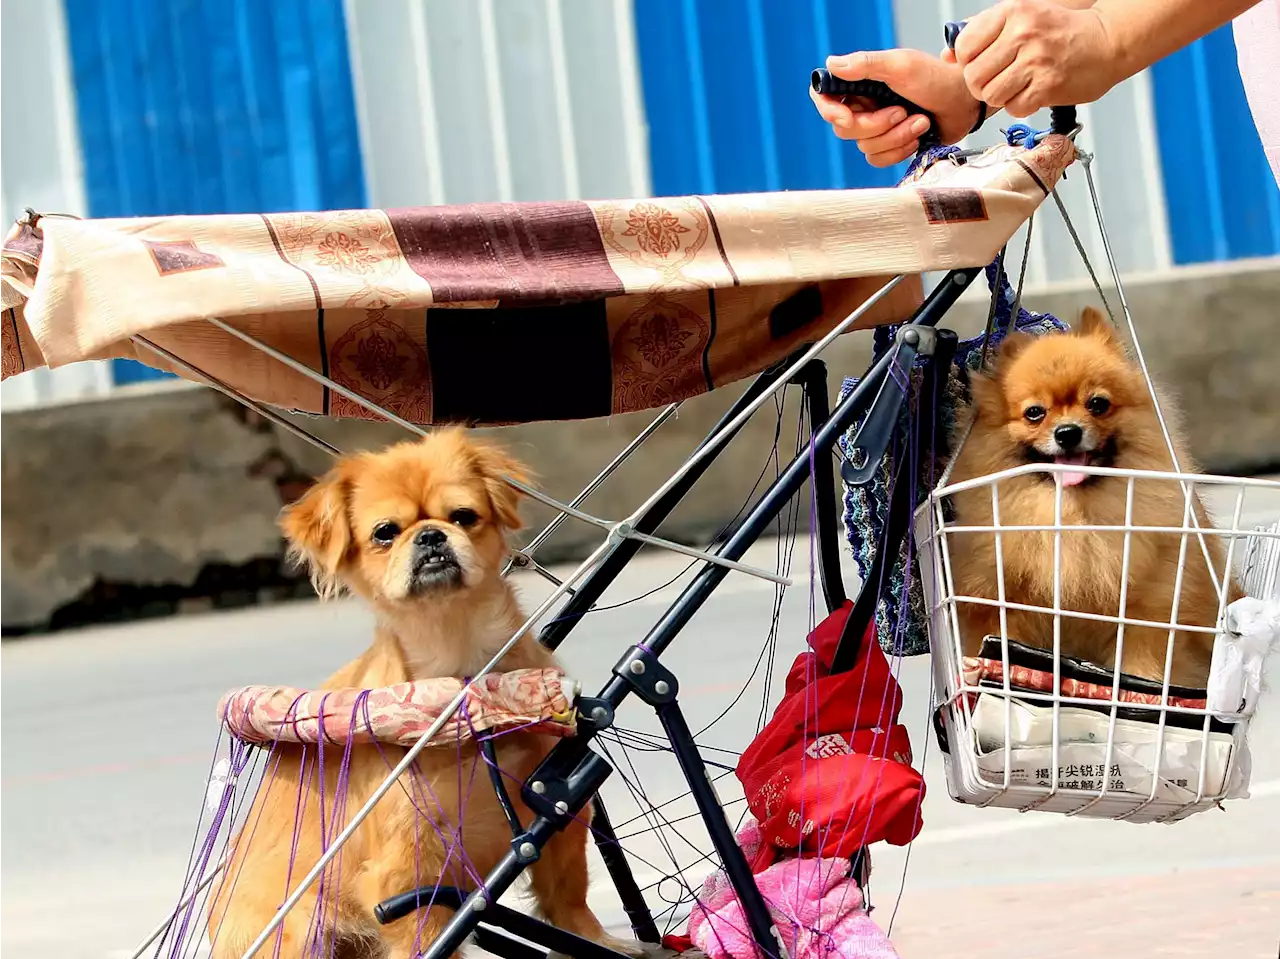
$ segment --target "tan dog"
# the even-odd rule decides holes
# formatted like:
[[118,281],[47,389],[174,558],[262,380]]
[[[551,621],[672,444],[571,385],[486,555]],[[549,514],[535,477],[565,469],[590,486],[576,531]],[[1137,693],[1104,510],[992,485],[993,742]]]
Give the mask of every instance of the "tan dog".
[[[1033,337],[1013,333],[1002,345],[993,375],[972,380],[974,427],[957,458],[952,482],[961,482],[1033,462],[1168,471],[1174,468],[1144,379],[1098,310],[1085,309],[1077,331]],[[1061,609],[1117,616],[1125,539],[1123,533],[1065,532],[1061,539]],[[1131,535],[1125,618],[1167,623],[1171,618],[1181,536],[1172,533],[1136,532]],[[1054,533],[1023,531],[1001,534],[1007,602],[1053,607]],[[1125,523],[1127,479],[1068,471],[1063,474],[1062,523],[1069,525],[1121,525]],[[955,594],[997,599],[995,536],[983,532],[949,536]],[[1050,474],[1034,474],[998,483],[1001,525],[1052,525],[1055,517],[1055,482]],[[1198,538],[1189,537],[1176,621],[1181,625],[1215,626],[1220,601]],[[1183,527],[1185,502],[1182,486],[1174,480],[1142,479],[1135,481],[1133,525]],[[1062,618],[1061,652],[1107,666],[1115,664],[1116,624]],[[1128,626],[1124,631],[1123,671],[1159,681],[1163,679],[1169,630]],[[1213,635],[1178,631],[1175,638],[1171,682],[1203,688],[1212,655]],[[972,655],[984,636],[1001,634],[997,609],[962,602],[958,607],[963,649]],[[1042,648],[1053,647],[1053,618],[1049,615],[1009,610],[1009,638]],[[954,496],[958,525],[992,525],[991,488],[983,486]],[[1171,413],[1161,398],[1183,472],[1195,470]],[[1226,565],[1223,538],[1204,536],[1219,583]],[[1212,526],[1198,497],[1192,501],[1201,528]],[[1241,595],[1233,583],[1229,600]]]
[[[378,622],[372,647],[325,682],[326,688],[384,686],[423,678],[472,676],[495,655],[525,620],[512,590],[500,574],[509,552],[505,534],[520,527],[517,494],[502,477],[524,478],[526,470],[500,449],[474,441],[462,429],[446,429],[418,441],[344,459],[283,513],[282,528],[293,551],[308,565],[322,597],[349,588],[372,605]],[[460,763],[457,748],[426,747],[417,765],[439,804],[419,794],[415,811],[408,777],[386,794],[341,852],[341,868],[318,899],[317,882],[284,922],[282,948],[276,954],[274,936],[258,955],[292,959],[312,955],[401,959],[428,947],[452,913],[434,908],[420,932],[421,913],[381,927],[373,916],[374,906],[385,898],[437,882],[471,890],[476,882],[458,866],[459,855],[445,868],[445,847],[429,816],[448,837],[462,824],[466,859],[482,877],[510,850],[511,833],[483,772],[470,784],[477,749],[467,744]],[[313,749],[304,770],[299,747],[278,749],[279,763],[259,792],[210,911],[214,959],[239,959],[296,884],[320,857],[320,803]],[[577,822],[551,840],[531,870],[532,892],[545,919],[580,936],[638,956],[642,945],[609,937],[587,904],[587,827]],[[356,746],[351,759],[345,818],[359,809],[405,750]],[[554,741],[536,733],[512,733],[499,739],[498,760],[505,772],[524,780]],[[552,653],[526,633],[498,665],[498,670],[555,666]],[[331,836],[338,747],[326,760],[325,815]],[[299,782],[310,784],[293,854]],[[319,949],[312,930],[318,906],[324,916]],[[533,819],[512,789],[523,823]]]

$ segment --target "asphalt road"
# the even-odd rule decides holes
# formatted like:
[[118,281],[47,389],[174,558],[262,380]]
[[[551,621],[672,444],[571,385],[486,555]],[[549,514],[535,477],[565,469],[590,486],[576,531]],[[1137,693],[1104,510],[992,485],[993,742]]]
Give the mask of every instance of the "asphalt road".
[[[4,644],[0,703],[3,891],[0,948],[8,959],[124,957],[174,902],[203,798],[216,731],[214,706],[224,690],[252,682],[315,683],[360,650],[369,636],[369,619],[354,602],[302,603],[77,632]],[[1253,798],[1170,826],[1145,826],[961,806],[948,800],[936,745],[925,737],[930,678],[923,658],[903,663],[904,716],[929,784],[922,835],[913,845],[904,879],[904,850],[889,847],[873,852],[875,918],[886,925],[901,900],[892,932],[904,959],[938,956],[1170,956],[1275,957],[1280,926],[1280,694],[1265,701],[1253,728]],[[755,668],[772,622],[774,587],[735,572],[689,626],[666,659],[683,680],[682,697],[695,729],[712,720],[748,689],[701,741],[739,750],[756,728],[767,667]],[[572,674],[598,687],[622,649],[643,635],[675,592],[669,589],[629,605],[593,614],[571,637],[562,654]],[[775,678],[801,647],[809,618],[809,591],[803,585],[788,592],[779,620]],[[676,575],[685,562],[665,555],[645,555],[632,565],[605,601],[636,596]],[[667,755],[639,754],[635,771],[654,804],[683,792],[675,763]],[[663,847],[640,821],[619,828],[628,848],[657,867],[670,865]],[[696,820],[684,820],[670,850],[685,864],[709,846]],[[615,823],[631,819],[639,811],[616,776],[605,788]],[[592,896],[607,924],[623,923],[610,888],[598,885]],[[628,704],[618,720],[633,729],[657,729],[641,705]],[[766,540],[748,560],[773,567],[779,543]],[[793,575],[807,581],[807,542],[800,540],[793,556]],[[637,864],[641,885],[658,881],[664,870]],[[726,804],[740,795],[731,775],[718,784]],[[531,603],[547,588],[540,579],[522,579]],[[671,821],[689,814],[688,800],[663,807]],[[673,888],[670,882],[650,891],[653,906]],[[1280,516],[1280,501],[1264,517]]]

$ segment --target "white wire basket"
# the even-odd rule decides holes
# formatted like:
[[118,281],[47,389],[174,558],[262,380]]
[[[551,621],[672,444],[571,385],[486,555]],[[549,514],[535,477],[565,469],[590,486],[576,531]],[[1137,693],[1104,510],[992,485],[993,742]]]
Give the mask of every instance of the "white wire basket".
[[[941,487],[916,511],[915,532],[935,670],[935,725],[943,746],[949,793],[963,803],[1141,822],[1174,821],[1248,793],[1249,766],[1247,734],[1259,693],[1264,660],[1280,625],[1280,521],[1258,525],[1280,515],[1280,481],[1072,466],[1069,470],[1109,484],[1118,514],[1107,524],[1085,525],[1062,481],[1066,466],[1030,465]],[[1043,483],[1053,514],[1019,525],[1001,521],[1001,498],[1008,506],[1028,483]],[[1180,524],[1167,519],[1170,490],[1182,505]]]

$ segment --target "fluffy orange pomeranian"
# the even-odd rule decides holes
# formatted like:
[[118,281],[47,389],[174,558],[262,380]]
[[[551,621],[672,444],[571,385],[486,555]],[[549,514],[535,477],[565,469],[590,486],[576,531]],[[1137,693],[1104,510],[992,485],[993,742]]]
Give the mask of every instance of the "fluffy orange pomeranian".
[[[1171,472],[1173,464],[1146,381],[1101,313],[1090,307],[1072,332],[1035,337],[1013,333],[1003,342],[991,375],[973,377],[972,430],[956,458],[953,483],[972,479],[1031,463]],[[1126,522],[1127,479],[1090,474],[1083,469],[1062,471],[1061,610],[1119,616],[1125,535],[1121,532],[1070,531],[1070,526],[1120,526]],[[1220,608],[1218,586],[1227,574],[1222,536],[1188,536],[1176,617],[1173,610],[1181,535],[1149,531],[1131,533],[1124,618],[1185,626],[1215,626]],[[1020,531],[1001,534],[1006,602],[1042,607],[1054,607],[1054,532]],[[995,536],[989,533],[959,533],[949,536],[955,595],[998,599]],[[1000,526],[1051,525],[1055,522],[1055,478],[1045,471],[998,482]],[[1138,527],[1184,527],[1186,500],[1181,482],[1155,478],[1135,481],[1132,523]],[[1060,652],[1109,667],[1115,666],[1118,625],[1066,616],[1061,619]],[[1164,676],[1170,627],[1125,626],[1121,671],[1160,682]],[[1211,661],[1213,634],[1176,630],[1170,682],[1181,686],[1204,687]],[[963,650],[971,656],[986,635],[1000,636],[999,611],[995,607],[959,602],[957,608]],[[1042,648],[1053,648],[1053,616],[1042,613],[1008,610],[1008,638]],[[991,488],[982,486],[954,495],[955,519],[960,526],[990,526],[994,522]],[[1161,401],[1182,471],[1193,471],[1173,410]],[[1192,505],[1200,527],[1210,528],[1210,519],[1197,496]],[[1240,591],[1228,581],[1229,601]]]
[[[478,442],[461,429],[443,429],[419,441],[345,458],[283,513],[281,524],[290,547],[309,568],[322,597],[347,589],[362,597],[375,611],[376,627],[371,648],[330,677],[324,688],[371,688],[427,678],[472,676],[519,630],[525,618],[501,570],[510,552],[506,535],[519,527],[518,494],[502,478],[527,476],[526,469],[497,447]],[[416,762],[438,805],[420,798],[416,809],[408,787],[390,789],[342,850],[339,871],[312,887],[284,921],[281,944],[272,938],[260,954],[291,959],[311,954],[397,959],[416,955],[434,939],[451,913],[432,908],[423,927],[419,913],[381,927],[374,918],[374,906],[386,898],[438,882],[466,889],[474,886],[459,860],[483,876],[510,850],[511,832],[493,793],[482,781],[470,790],[465,773],[477,759],[475,746],[423,751]],[[241,834],[232,841],[232,860],[211,906],[209,930],[215,959],[238,959],[265,927],[285,897],[321,856],[321,814],[333,818],[338,762],[327,763],[323,794],[312,751],[304,761],[301,747],[279,747]],[[587,904],[587,827],[578,820],[552,839],[530,871],[532,893],[545,919],[565,930],[632,955],[642,954],[641,944],[608,936]],[[362,805],[405,751],[394,747],[354,746],[345,807],[348,816]],[[501,736],[496,752],[501,769],[523,781],[554,742],[533,731]],[[526,633],[496,667],[501,670],[555,666],[554,657]],[[464,837],[465,856],[449,856],[437,827]],[[533,816],[512,792],[523,822]]]

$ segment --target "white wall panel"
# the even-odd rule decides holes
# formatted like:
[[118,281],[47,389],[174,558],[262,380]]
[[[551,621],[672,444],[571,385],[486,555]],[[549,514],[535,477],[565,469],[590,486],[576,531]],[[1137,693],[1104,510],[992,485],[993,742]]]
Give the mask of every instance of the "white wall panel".
[[388,0],[347,0],[348,24],[370,202],[377,207],[489,201],[619,197],[646,193],[650,177],[630,6],[627,0]]
[[[85,199],[62,6],[52,0],[0,0],[0,203],[5,231],[27,206],[43,213],[85,214]],[[0,383],[0,404],[7,409],[53,401],[97,395],[110,389],[109,365],[101,361],[76,364],[53,371],[41,368]]]

